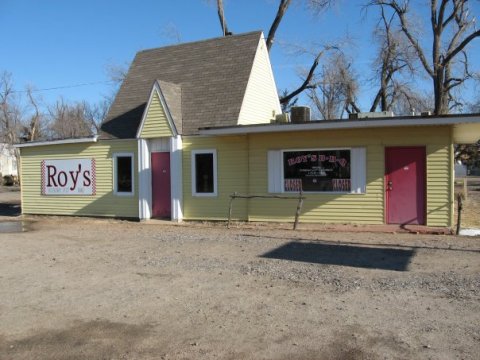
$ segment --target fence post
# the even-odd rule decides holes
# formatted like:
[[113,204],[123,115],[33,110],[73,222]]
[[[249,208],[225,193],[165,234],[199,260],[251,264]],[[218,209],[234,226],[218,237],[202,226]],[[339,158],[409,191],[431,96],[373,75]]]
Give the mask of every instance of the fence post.
[[456,235],[459,235],[461,227],[461,214],[463,207],[463,195],[462,193],[458,193],[457,196],[458,210],[456,233]]
[[233,201],[237,194],[235,191],[230,197],[229,209],[228,218],[227,228],[229,229],[230,227],[231,218],[232,214]]
[[303,203],[303,193],[302,189],[300,189],[299,196],[299,200],[297,206],[294,223],[293,230],[296,230],[298,225],[299,219],[300,214]]

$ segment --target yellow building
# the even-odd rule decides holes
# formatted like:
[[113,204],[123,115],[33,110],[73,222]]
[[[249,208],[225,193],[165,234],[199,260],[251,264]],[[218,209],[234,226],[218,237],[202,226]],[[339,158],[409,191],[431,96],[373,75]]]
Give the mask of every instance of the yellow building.
[[[382,224],[423,224],[431,226],[453,226],[453,144],[471,143],[480,138],[480,117],[475,115],[428,117],[392,117],[292,123],[278,123],[273,121],[281,110],[263,34],[255,32],[245,34],[143,51],[137,54],[102,127],[101,133],[95,138],[71,139],[21,145],[22,211],[27,214],[102,216],[142,219],[157,217],[174,220],[226,220],[231,193],[258,195],[298,194],[301,189],[306,198],[300,218],[302,222]],[[232,218],[251,221],[290,221],[294,217],[295,200],[279,202],[275,199],[256,198],[237,200]]]

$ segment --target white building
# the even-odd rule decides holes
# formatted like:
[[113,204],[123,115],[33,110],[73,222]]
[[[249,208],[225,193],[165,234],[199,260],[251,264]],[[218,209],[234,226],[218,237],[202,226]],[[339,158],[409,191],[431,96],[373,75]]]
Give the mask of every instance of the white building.
[[2,177],[8,175],[14,176],[18,176],[16,156],[15,155],[15,150],[13,146],[5,143],[0,143],[0,173]]

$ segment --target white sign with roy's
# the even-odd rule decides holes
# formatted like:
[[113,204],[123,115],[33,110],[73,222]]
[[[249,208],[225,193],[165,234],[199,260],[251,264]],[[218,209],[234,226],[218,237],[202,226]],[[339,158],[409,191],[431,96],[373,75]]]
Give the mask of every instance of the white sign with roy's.
[[41,163],[42,179],[42,195],[96,195],[96,172],[95,159],[69,159],[67,160],[43,160]]

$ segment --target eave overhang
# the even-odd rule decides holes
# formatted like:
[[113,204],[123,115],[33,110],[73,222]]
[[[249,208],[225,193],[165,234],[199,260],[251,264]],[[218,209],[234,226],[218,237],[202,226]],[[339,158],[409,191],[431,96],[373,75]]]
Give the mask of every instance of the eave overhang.
[[66,144],[87,143],[93,143],[97,142],[98,136],[92,137],[79,138],[69,139],[56,140],[46,141],[30,142],[19,144],[13,145],[17,148],[22,148],[31,147],[42,146],[59,145]]
[[422,126],[453,126],[453,143],[474,143],[480,139],[480,114],[473,115],[455,115],[445,116],[413,117],[388,118],[350,120],[332,120],[314,121],[303,123],[269,124],[248,125],[227,127],[205,128],[198,129],[201,135],[236,135],[266,133],[292,132],[305,131],[316,131],[379,128],[401,127]]

